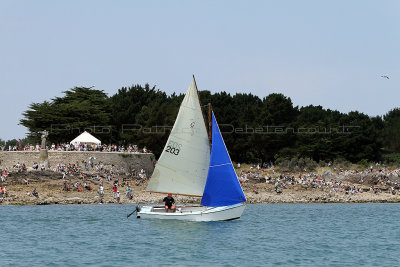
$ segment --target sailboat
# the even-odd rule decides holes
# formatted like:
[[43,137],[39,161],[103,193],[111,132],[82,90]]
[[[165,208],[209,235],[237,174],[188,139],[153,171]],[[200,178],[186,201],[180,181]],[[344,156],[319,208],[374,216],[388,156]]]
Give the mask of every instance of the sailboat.
[[163,151],[156,165],[146,190],[151,192],[202,197],[200,205],[177,205],[175,212],[166,212],[164,206],[157,205],[153,206],[144,206],[137,209],[137,218],[174,219],[196,221],[211,221],[232,220],[240,218],[245,208],[244,203],[246,199],[237,177],[214,114],[210,108],[209,115],[211,128],[208,132],[202,109],[194,76],[182,102],[175,122]]

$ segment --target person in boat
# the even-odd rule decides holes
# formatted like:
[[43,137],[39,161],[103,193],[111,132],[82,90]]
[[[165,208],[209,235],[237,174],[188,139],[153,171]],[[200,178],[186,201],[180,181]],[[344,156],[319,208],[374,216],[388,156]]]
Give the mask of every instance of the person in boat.
[[174,213],[176,210],[175,201],[173,197],[172,198],[172,194],[169,193],[168,196],[163,199],[163,202],[165,202],[165,211],[168,212],[168,210],[172,210]]

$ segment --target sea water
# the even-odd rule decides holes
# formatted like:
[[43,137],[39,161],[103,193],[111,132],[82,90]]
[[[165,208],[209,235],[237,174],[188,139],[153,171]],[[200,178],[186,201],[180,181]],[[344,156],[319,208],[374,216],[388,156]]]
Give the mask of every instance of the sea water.
[[225,222],[189,222],[170,220],[153,220],[137,219],[134,215],[127,219],[127,214],[134,210],[134,205],[88,205],[10,206],[0,206],[0,266],[276,266],[400,266],[400,204],[258,204],[247,206],[242,217],[238,220]]

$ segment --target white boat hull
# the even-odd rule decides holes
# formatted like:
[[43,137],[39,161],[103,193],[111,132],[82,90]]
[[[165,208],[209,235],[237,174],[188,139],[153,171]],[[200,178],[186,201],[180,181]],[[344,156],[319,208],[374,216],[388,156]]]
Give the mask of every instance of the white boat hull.
[[144,206],[139,209],[141,210],[137,212],[137,218],[150,219],[173,219],[177,220],[198,221],[223,221],[232,220],[240,218],[246,206],[242,203],[238,204],[233,205],[218,207],[190,206],[177,206],[176,212],[165,212],[164,206]]

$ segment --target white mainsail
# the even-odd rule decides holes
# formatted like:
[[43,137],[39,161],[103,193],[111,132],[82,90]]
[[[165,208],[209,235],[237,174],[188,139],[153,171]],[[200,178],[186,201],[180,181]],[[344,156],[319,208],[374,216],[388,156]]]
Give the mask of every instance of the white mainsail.
[[192,83],[187,91],[179,110],[178,115],[168,140],[155,168],[147,188],[148,191],[198,196],[202,196],[207,177],[208,169],[210,158],[210,147],[206,128],[199,100],[195,81],[193,76]]

